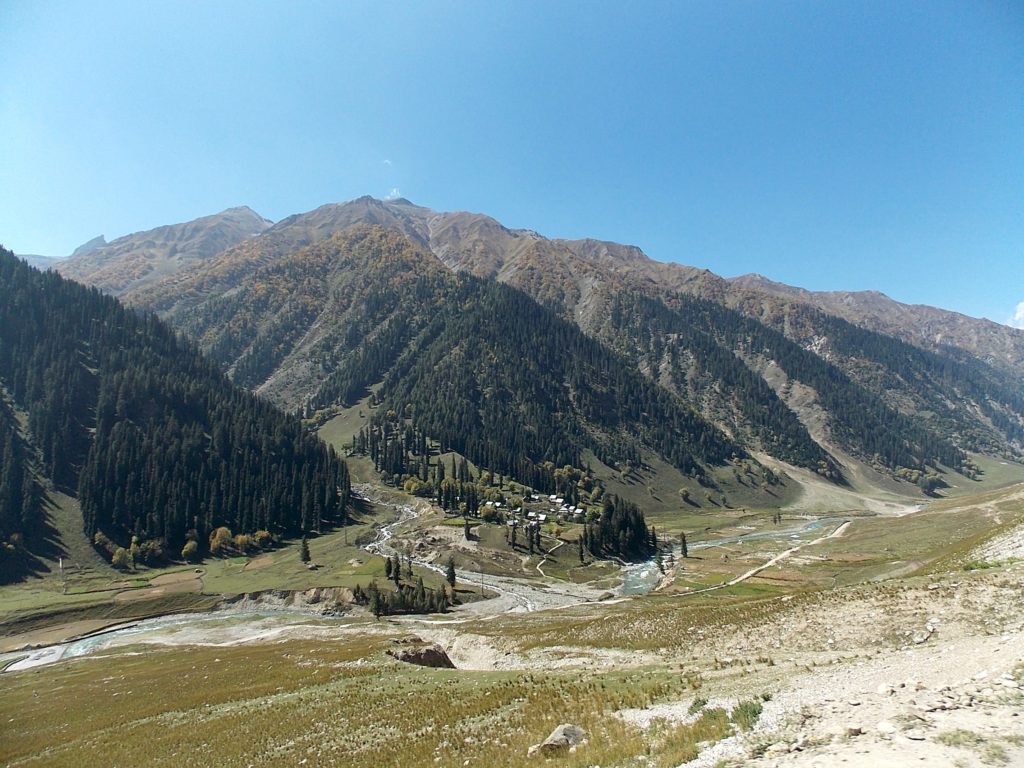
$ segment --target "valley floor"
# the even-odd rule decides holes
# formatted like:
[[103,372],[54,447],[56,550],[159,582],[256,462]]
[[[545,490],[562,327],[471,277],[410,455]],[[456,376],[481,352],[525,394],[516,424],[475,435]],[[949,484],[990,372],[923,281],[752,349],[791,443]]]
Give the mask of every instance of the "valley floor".
[[[9,765],[190,765],[513,766],[547,764],[574,766],[795,766],[1024,766],[1024,491],[1019,486],[897,517],[856,517],[773,539],[738,540],[729,532],[667,572],[657,591],[643,597],[584,602],[578,588],[534,582],[523,589],[524,598],[562,589],[576,596],[542,611],[508,613],[514,598],[478,601],[444,616],[373,618],[357,610],[336,618],[250,608],[155,621],[90,643],[53,664],[4,673],[0,703],[0,762]],[[579,724],[589,734],[587,742],[552,759],[527,753],[562,722]],[[436,645],[446,652],[455,669],[433,669],[402,662],[387,653]],[[759,565],[769,565],[743,581],[707,593],[695,587],[732,580]]]

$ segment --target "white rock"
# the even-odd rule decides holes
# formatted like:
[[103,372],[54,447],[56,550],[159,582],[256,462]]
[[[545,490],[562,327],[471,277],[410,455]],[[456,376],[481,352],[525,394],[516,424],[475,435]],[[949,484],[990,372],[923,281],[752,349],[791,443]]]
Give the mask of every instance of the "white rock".
[[883,735],[890,735],[896,733],[897,729],[895,725],[889,721],[883,720],[876,725],[876,731]]

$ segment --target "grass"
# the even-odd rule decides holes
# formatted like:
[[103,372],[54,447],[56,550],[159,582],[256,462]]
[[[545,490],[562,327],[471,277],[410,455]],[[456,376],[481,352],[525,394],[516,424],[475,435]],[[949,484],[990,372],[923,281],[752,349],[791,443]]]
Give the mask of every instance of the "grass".
[[1006,749],[999,741],[987,738],[975,732],[963,729],[955,729],[939,733],[936,737],[937,742],[946,746],[968,749],[978,754],[982,764],[998,766],[1007,765],[1009,761],[1009,756]]
[[[143,568],[126,574],[110,567],[93,549],[81,531],[80,515],[73,499],[57,495],[59,505],[50,512],[65,552],[70,554],[65,560],[66,592],[55,563],[46,574],[23,583],[0,586],[0,635],[10,635],[60,623],[90,619],[147,617],[159,613],[158,606],[166,606],[165,612],[210,608],[218,601],[207,596],[274,590],[304,590],[316,587],[353,587],[384,575],[384,560],[361,549],[358,543],[373,537],[380,511],[369,507],[361,511],[354,524],[309,538],[310,553],[318,568],[310,571],[300,560],[298,542],[286,542],[283,547],[250,556],[209,558],[199,565],[202,581],[186,589],[203,594],[161,595],[144,593],[160,577],[185,571],[191,574],[197,566],[178,563],[162,568]],[[444,581],[440,575],[418,569],[428,587],[437,588]],[[126,602],[114,602],[118,595],[134,598]]]
[[124,764],[157,766],[338,765],[360,767],[484,764],[498,768],[534,764],[526,748],[543,740],[559,722],[579,723],[590,735],[589,744],[558,762],[573,768],[594,765],[623,765],[639,755],[649,755],[657,766],[671,766],[696,756],[701,742],[714,742],[733,730],[723,710],[709,710],[694,724],[643,731],[612,715],[618,709],[640,707],[681,695],[684,687],[678,680],[641,672],[478,672],[426,669],[394,662],[383,655],[388,638],[350,635],[339,641],[297,641],[241,647],[150,650],[145,654],[118,653],[102,659],[89,658],[7,676],[0,701],[5,737],[0,742],[0,763],[63,765]]
[[940,490],[943,498],[955,499],[966,496],[972,496],[982,492],[1001,489],[1017,483],[1024,482],[1024,464],[988,457],[978,454],[970,454],[970,459],[982,469],[982,477],[977,481],[973,481],[951,472],[947,474],[946,479],[950,486]]
[[49,493],[49,503],[46,508],[47,519],[54,531],[55,549],[64,558],[64,571],[67,587],[66,595],[57,558],[41,560],[43,569],[19,583],[0,586],[0,614],[36,610],[45,610],[63,604],[96,602],[109,598],[112,591],[126,576],[112,568],[94,550],[82,530],[82,522],[77,501],[61,493]]
[[220,602],[220,597],[187,593],[176,593],[128,602],[110,602],[65,605],[50,609],[5,615],[0,624],[0,636],[19,634],[68,623],[89,620],[125,620],[146,618],[176,613],[211,610]]
[[[654,455],[643,455],[644,466],[633,470],[626,475],[603,464],[586,450],[581,457],[581,461],[590,465],[596,476],[604,482],[607,492],[620,496],[640,506],[649,524],[671,531],[688,530],[701,530],[707,526],[714,526],[748,512],[749,508],[772,508],[792,503],[799,496],[799,487],[794,481],[785,486],[755,487],[752,480],[741,472],[745,484],[737,483],[732,467],[716,474],[716,481],[721,488],[712,490],[713,497],[719,502],[724,491],[729,506],[709,502],[704,495],[705,487]],[[684,502],[679,493],[680,488],[687,488],[692,503]]]
[[[804,590],[796,584],[751,580],[728,589],[692,596],[654,595],[610,605],[590,604],[553,612],[463,620],[457,631],[501,639],[494,645],[522,652],[540,648],[557,659],[558,647],[571,643],[583,655],[588,648],[620,650],[630,655],[629,664],[511,671],[433,670],[400,664],[383,655],[393,636],[410,631],[403,621],[366,623],[366,633],[340,633],[322,639],[256,643],[238,647],[132,648],[4,676],[0,709],[0,764],[71,766],[98,764],[176,765],[324,765],[369,766],[489,764],[493,768],[536,765],[525,753],[561,722],[579,723],[591,736],[586,747],[558,759],[559,766],[638,765],[674,766],[698,756],[701,745],[753,727],[762,713],[760,700],[744,700],[729,712],[709,707],[703,693],[757,671],[759,687],[790,673],[782,647],[777,660],[729,649],[706,651],[716,638],[764,632],[794,617],[814,615],[831,601],[870,600],[875,591],[914,590],[897,582],[834,590]],[[958,552],[964,541],[984,536],[989,505],[1002,512],[1004,526],[1016,519],[1004,493],[984,497],[978,510],[858,520],[843,538],[826,542],[836,558],[844,549],[870,554],[873,547],[888,547],[863,568],[931,551]],[[383,562],[355,548],[351,528],[310,539],[310,548],[321,571],[305,571],[293,546],[270,553],[256,569],[253,558],[230,558],[206,563],[205,581],[251,591],[325,579],[331,586],[383,574]],[[613,715],[617,710],[689,700],[700,689],[689,724],[657,721],[645,731]],[[979,759],[998,765],[1008,740],[983,741],[970,731],[940,733],[939,742],[972,750]],[[180,611],[186,601],[212,599],[188,594],[103,608],[110,611]],[[723,577],[721,562],[691,558],[684,573],[698,582]],[[547,565],[572,575],[579,556],[569,543]],[[828,573],[836,564],[819,561],[800,568]],[[68,611],[95,611],[101,608],[68,605]],[[957,578],[992,579],[988,573]],[[697,653],[706,655],[695,669]]]
[[747,731],[753,728],[761,714],[763,707],[762,702],[758,700],[749,700],[738,703],[733,709],[730,715],[730,721],[735,724],[743,731]]

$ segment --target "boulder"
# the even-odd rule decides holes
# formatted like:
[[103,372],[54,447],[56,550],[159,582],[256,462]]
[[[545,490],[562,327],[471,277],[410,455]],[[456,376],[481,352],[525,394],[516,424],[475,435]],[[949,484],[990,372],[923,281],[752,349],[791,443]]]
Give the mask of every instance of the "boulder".
[[443,648],[435,644],[426,646],[387,650],[388,655],[402,662],[428,667],[455,669],[454,665]]
[[542,743],[530,747],[527,754],[531,756],[538,754],[549,756],[567,752],[587,741],[587,732],[578,725],[570,724],[559,724]]

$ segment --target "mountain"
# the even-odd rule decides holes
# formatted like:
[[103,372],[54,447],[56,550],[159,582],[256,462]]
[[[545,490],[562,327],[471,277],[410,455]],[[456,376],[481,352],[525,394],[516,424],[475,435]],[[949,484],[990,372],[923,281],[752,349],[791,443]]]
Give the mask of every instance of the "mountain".
[[139,317],[114,299],[49,272],[36,271],[0,249],[0,514],[0,577],[16,578],[34,550],[47,545],[43,485],[78,496],[85,534],[113,554],[118,549],[159,560],[161,550],[176,554],[191,540],[202,553],[212,532],[224,526],[239,534],[295,535],[345,521],[349,490],[347,467],[328,448],[304,431],[299,422],[229,382],[219,370],[154,316]]
[[21,259],[31,266],[43,270],[50,269],[63,260],[58,258],[32,254],[17,254],[17,258]]
[[845,292],[813,292],[775,282],[755,273],[730,279],[731,285],[748,291],[775,296],[816,307],[826,313],[846,320],[861,327],[894,336],[914,345],[937,351],[957,348],[996,366],[1024,378],[1024,332],[989,320],[973,318],[954,312],[924,305],[909,305],[898,302],[877,291]]
[[107,242],[103,234],[96,237],[77,247],[71,254],[70,258],[73,258],[83,256],[91,251],[107,245]]
[[[609,463],[631,460],[643,449],[656,453],[682,471],[695,475],[744,451],[680,400],[635,371],[626,361],[581,332],[579,328],[506,285],[452,272],[421,244],[392,229],[363,223],[264,263],[246,244],[232,254],[236,267],[241,252],[256,260],[228,292],[217,292],[168,313],[179,329],[194,339],[228,370],[234,380],[286,406],[312,410],[352,404],[380,382],[375,398],[396,411],[411,413],[411,426],[448,449],[455,449],[488,468],[523,478],[533,476],[542,463],[579,465],[586,449]],[[216,259],[202,272],[220,275]]]
[[[53,268],[67,260],[65,257],[51,257],[38,255],[20,254],[15,254],[16,256],[37,269],[44,270]],[[107,244],[104,236],[100,235],[77,247],[70,258],[80,256]]]
[[66,277],[95,286],[113,295],[118,295],[204,260],[246,239],[262,233],[271,224],[247,207],[238,207],[181,224],[169,225],[119,238],[107,244],[101,235],[78,248],[69,258],[53,266]]
[[[492,218],[467,212],[439,213],[403,200],[381,201],[366,197],[285,218],[265,231],[204,260],[179,265],[177,271],[126,289],[125,298],[137,306],[155,311],[196,340],[240,383],[264,393],[285,408],[316,407],[347,401],[390,376],[391,366],[414,346],[423,326],[406,327],[389,315],[379,315],[378,293],[392,291],[368,258],[338,271],[348,246],[331,240],[354,227],[375,227],[395,235],[421,255],[401,270],[415,275],[457,273],[514,287],[597,343],[723,432],[742,451],[760,452],[841,482],[856,465],[934,488],[937,475],[951,468],[972,475],[976,469],[965,453],[972,451],[1013,458],[1024,453],[1024,393],[1011,365],[976,352],[965,335],[961,345],[927,343],[909,329],[913,308],[889,321],[893,334],[881,333],[862,317],[844,318],[797,296],[742,280],[730,282],[706,270],[653,261],[634,246],[591,240],[552,240],[529,230],[508,229]],[[442,316],[447,298],[431,293],[415,313]],[[522,339],[522,348],[505,352],[529,360],[536,340]],[[973,327],[980,346],[992,329],[979,320]],[[1024,334],[1006,328],[1011,347]],[[324,384],[345,379],[332,390]],[[461,331],[476,339],[473,327]]]

